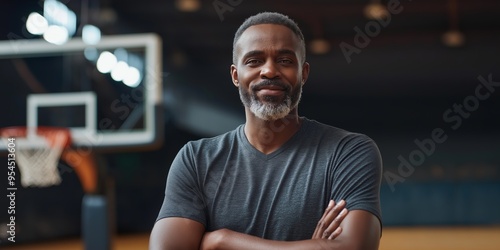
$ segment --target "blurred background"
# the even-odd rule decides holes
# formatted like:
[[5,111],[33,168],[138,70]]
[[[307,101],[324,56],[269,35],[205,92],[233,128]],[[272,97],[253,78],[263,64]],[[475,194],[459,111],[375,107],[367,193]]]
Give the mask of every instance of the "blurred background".
[[[296,21],[303,31],[307,44],[307,60],[311,66],[311,74],[304,88],[299,114],[318,121],[348,130],[367,134],[378,143],[384,162],[384,173],[381,192],[384,227],[388,230],[392,228],[492,227],[500,224],[500,2],[495,0],[435,0],[403,1],[335,0],[289,1],[165,0],[84,0],[62,0],[64,4],[76,14],[78,28],[87,23],[98,27],[103,35],[154,33],[162,37],[162,72],[163,91],[161,144],[150,150],[108,152],[102,155],[106,159],[109,175],[113,180],[116,217],[115,227],[118,234],[147,234],[152,228],[163,198],[165,179],[174,156],[187,141],[216,135],[230,130],[244,122],[244,113],[236,88],[232,85],[229,73],[231,61],[233,36],[239,25],[249,16],[264,11],[276,11],[286,14]],[[63,168],[61,185],[52,187],[19,189],[17,199],[17,243],[27,243],[76,237],[80,236],[82,189],[76,175],[70,168]],[[30,12],[43,13],[43,1],[1,0],[0,5],[0,40],[36,39],[41,37],[27,33],[25,24]],[[4,110],[0,119],[2,126],[9,126],[15,118],[9,111],[11,103],[4,103]],[[2,98],[7,98],[18,87],[30,92],[25,86],[11,86],[0,91]],[[10,78],[6,69],[0,69],[2,77],[0,86],[7,86]],[[8,216],[5,211],[0,214],[1,225],[7,224]],[[1,244],[7,244],[5,236],[1,231]],[[7,207],[7,200],[2,197],[2,207]]]

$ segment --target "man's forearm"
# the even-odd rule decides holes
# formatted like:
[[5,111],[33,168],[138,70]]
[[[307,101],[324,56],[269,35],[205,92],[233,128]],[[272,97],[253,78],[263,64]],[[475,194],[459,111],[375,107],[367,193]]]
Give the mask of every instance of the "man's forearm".
[[280,250],[284,249],[291,250],[299,250],[308,249],[312,250],[335,249],[341,249],[340,242],[334,240],[318,239],[314,239],[298,241],[277,241],[264,239],[257,237],[225,229],[207,233],[206,234],[202,242],[201,250],[231,250],[235,249],[242,250]]
[[[312,250],[318,249],[319,250],[327,249],[332,250],[377,250],[379,245],[381,228],[379,219],[367,211],[361,210],[350,211],[344,219],[343,214],[339,217],[342,222],[341,225],[337,225],[340,233],[339,235],[334,235],[333,240],[315,237],[309,240],[295,241],[279,241],[269,240],[237,232],[227,229],[222,229],[211,232],[205,232],[202,240],[200,250],[267,250],[296,249],[301,250],[305,249]],[[319,230],[318,235],[323,235],[323,223],[319,223],[317,230]],[[331,219],[326,219],[326,224],[330,223]],[[337,212],[333,212],[336,217]]]

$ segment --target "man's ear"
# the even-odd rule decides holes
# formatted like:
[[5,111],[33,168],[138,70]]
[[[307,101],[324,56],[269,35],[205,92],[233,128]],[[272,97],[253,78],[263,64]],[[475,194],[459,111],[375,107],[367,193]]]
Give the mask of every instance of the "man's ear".
[[304,62],[303,66],[302,67],[302,78],[301,82],[303,86],[304,85],[308,78],[310,70],[310,67],[308,62]]
[[233,63],[230,67],[230,72],[233,84],[237,87],[239,87],[238,74],[236,66]]

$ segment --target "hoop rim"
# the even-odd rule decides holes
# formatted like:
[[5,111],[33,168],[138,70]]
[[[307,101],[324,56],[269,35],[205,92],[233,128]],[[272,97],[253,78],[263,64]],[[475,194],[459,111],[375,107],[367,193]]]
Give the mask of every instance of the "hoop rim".
[[[48,141],[50,146],[61,146],[59,145],[53,145],[53,142],[56,136],[63,135],[66,141],[63,145],[64,149],[70,147],[72,143],[71,138],[71,132],[69,128],[63,127],[39,126],[32,129],[36,130],[36,135],[43,137]],[[0,128],[0,137],[23,137],[29,140],[28,135],[28,126],[12,126],[10,127]]]

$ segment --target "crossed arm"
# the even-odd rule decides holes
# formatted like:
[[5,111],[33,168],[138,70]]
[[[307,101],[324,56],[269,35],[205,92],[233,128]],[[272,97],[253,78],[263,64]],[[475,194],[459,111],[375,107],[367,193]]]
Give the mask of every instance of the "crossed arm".
[[344,210],[345,204],[343,201],[336,205],[331,203],[320,220],[311,239],[299,241],[277,241],[264,239],[257,237],[240,233],[226,229],[222,229],[211,232],[205,232],[204,226],[200,223],[190,219],[174,217],[162,219],[156,222],[151,234],[150,241],[150,250],[185,250],[236,249],[240,250],[261,249],[269,250],[280,249],[330,249],[334,250],[339,249],[364,249],[362,250],[378,249],[380,234],[380,222],[374,215],[366,211],[360,210],[356,210],[350,211]]

